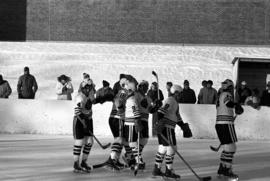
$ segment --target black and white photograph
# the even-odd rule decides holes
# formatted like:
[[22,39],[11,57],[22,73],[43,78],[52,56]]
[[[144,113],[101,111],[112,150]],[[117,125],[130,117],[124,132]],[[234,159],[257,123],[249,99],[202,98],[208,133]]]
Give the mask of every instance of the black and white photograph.
[[0,181],[87,181],[91,180],[108,181],[265,181],[270,181],[270,0],[0,0]]

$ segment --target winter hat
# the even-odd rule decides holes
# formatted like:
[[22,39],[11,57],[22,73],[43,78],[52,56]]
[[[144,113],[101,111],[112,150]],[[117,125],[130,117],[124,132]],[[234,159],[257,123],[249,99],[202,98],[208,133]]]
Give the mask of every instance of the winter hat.
[[189,81],[188,80],[184,80],[184,84],[188,85],[189,83]]
[[109,82],[108,82],[105,80],[102,81],[103,87],[108,87],[110,85]]
[[120,75],[119,79],[126,78],[126,75],[124,74],[120,74]]

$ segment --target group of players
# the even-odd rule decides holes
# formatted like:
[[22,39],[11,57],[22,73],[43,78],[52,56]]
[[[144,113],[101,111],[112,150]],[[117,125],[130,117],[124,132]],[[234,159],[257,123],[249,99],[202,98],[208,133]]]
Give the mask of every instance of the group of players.
[[[73,151],[74,159],[74,172],[89,172],[94,168],[86,163],[93,144],[93,132],[92,105],[109,101],[113,102],[111,113],[109,119],[109,123],[114,139],[109,157],[105,165],[114,170],[120,170],[126,167],[136,170],[143,170],[145,167],[145,163],[142,157],[142,153],[144,148],[147,143],[149,135],[148,120],[150,113],[157,114],[157,123],[156,127],[158,135],[158,150],[155,157],[155,164],[152,173],[154,177],[162,177],[176,179],[181,178],[173,170],[173,164],[176,146],[175,128],[177,124],[182,129],[184,137],[192,137],[192,133],[187,123],[184,123],[179,113],[179,107],[180,95],[183,89],[180,85],[174,84],[170,90],[171,94],[163,103],[159,100],[153,101],[146,94],[150,84],[146,81],[138,82],[133,76],[121,74],[118,87],[112,99],[110,95],[104,95],[96,99],[92,81],[86,81],[82,82],[81,90],[76,97],[76,102],[75,113],[73,123],[74,147]],[[220,165],[217,174],[232,178],[238,178],[238,176],[232,172],[232,163],[236,148],[237,139],[234,126],[234,109],[236,106],[233,95],[234,86],[232,80],[226,79],[222,84],[217,105],[216,131],[221,144],[224,145],[220,160]],[[166,165],[165,172],[161,171],[161,166],[164,159]],[[124,164],[119,161],[123,147],[125,152],[122,157]]]

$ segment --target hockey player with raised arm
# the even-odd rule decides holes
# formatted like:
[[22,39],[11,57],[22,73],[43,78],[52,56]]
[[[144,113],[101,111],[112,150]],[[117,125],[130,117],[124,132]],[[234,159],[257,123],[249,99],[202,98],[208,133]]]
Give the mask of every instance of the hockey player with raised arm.
[[[180,126],[184,134],[184,137],[191,137],[192,135],[191,131],[189,128],[188,124],[183,122],[179,112],[179,104],[181,97],[181,93],[183,90],[180,85],[174,84],[171,88],[171,95],[165,101],[162,107],[159,108],[158,113],[157,131],[158,135],[158,142],[159,144],[158,151],[155,158],[155,163],[154,168],[152,173],[153,177],[158,177],[158,176],[167,178],[172,179],[180,179],[180,175],[174,173],[173,168],[173,162],[175,153],[174,149],[177,149],[175,133],[175,128],[176,124]],[[161,165],[164,159],[165,157],[166,169],[164,174],[161,170]],[[162,138],[161,134],[168,140],[166,141]],[[169,142],[170,144],[166,143]]]
[[[112,110],[111,111],[109,119],[109,125],[114,138],[114,141],[111,147],[111,152],[109,158],[106,163],[108,167],[112,169],[113,170],[119,170],[123,168],[125,166],[119,160],[123,146],[124,142],[123,137],[123,132],[125,113],[125,104],[127,96],[127,91],[124,87],[126,82],[126,78],[122,76],[119,82],[120,86],[116,92],[117,92],[113,100]],[[130,152],[128,153],[131,153],[131,149]]]
[[146,94],[149,88],[149,83],[146,81],[144,80],[140,82],[138,86],[138,93],[137,95],[138,99],[138,103],[139,109],[141,112],[141,122],[143,129],[141,130],[140,139],[139,144],[140,142],[139,148],[140,156],[140,160],[139,169],[145,169],[145,163],[142,158],[142,153],[144,148],[148,141],[149,135],[149,127],[148,122],[149,114],[152,113],[156,112],[160,106],[161,106],[162,102],[158,100],[154,103],[153,102],[151,98],[147,95]]
[[232,81],[233,80],[227,79],[223,82],[222,81],[221,93],[219,93],[216,107],[217,111],[216,124],[215,126],[218,137],[220,141],[221,145],[224,145],[224,149],[221,154],[220,159],[220,163],[218,171],[218,175],[227,177],[238,180],[238,176],[232,172],[232,167],[233,157],[236,151],[236,146],[237,138],[234,125],[234,108],[237,110],[238,105],[234,103],[234,95],[233,97],[234,85]]
[[[85,82],[83,82],[81,88],[81,92],[79,92],[75,99],[76,103],[75,109],[75,113],[73,121],[73,125],[74,147],[73,151],[74,159],[74,172],[88,172],[88,173],[93,169],[87,163],[88,156],[91,150],[93,143],[93,131],[92,108],[92,102],[93,104],[95,98],[94,96],[94,92],[95,92],[91,83]],[[82,157],[81,160],[82,160],[80,165],[80,157]]]

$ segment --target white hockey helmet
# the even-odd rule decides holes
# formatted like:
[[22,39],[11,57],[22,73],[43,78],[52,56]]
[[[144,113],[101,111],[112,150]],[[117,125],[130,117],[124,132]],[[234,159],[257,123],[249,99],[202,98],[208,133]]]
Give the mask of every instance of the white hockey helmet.
[[170,88],[170,92],[173,94],[175,94],[175,92],[179,92],[179,93],[183,91],[183,89],[180,85],[176,84],[175,84]]

